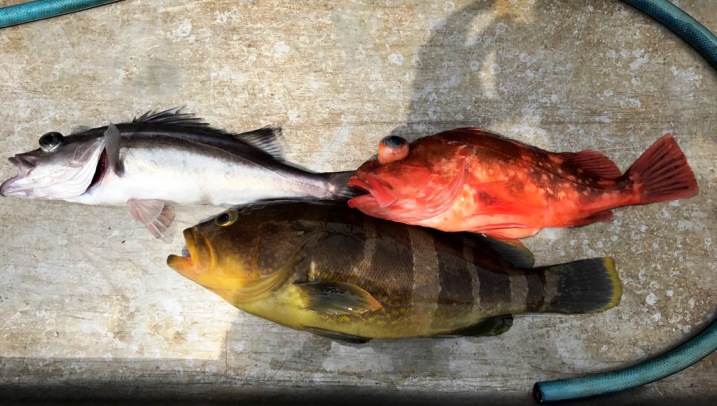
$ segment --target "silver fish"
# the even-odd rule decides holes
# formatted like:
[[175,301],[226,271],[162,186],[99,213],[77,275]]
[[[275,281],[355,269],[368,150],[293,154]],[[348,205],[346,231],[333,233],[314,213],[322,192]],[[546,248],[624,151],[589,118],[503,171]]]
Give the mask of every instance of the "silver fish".
[[169,204],[188,205],[194,204],[233,205],[267,199],[294,198],[341,200],[351,197],[353,189],[347,186],[347,180],[354,172],[311,173],[282,162],[277,141],[281,129],[269,127],[245,133],[235,134],[212,128],[200,119],[175,108],[157,113],[148,112],[131,122],[95,128],[67,136],[52,131],[39,138],[40,149],[15,155],[8,160],[17,167],[17,174],[0,185],[0,195],[30,198],[53,199],[95,205],[127,205],[134,218],[146,226],[156,238],[163,237],[175,214]]

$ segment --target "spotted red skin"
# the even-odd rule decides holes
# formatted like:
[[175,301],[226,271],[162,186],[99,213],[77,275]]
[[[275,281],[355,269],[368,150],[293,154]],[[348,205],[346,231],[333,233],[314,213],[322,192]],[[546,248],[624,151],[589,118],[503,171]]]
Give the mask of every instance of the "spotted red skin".
[[[503,238],[523,238],[534,234],[542,228],[583,225],[610,218],[609,213],[597,214],[616,207],[638,203],[638,197],[632,180],[627,175],[608,179],[593,175],[564,158],[563,154],[546,151],[474,128],[451,130],[411,142],[409,156],[401,161],[383,165],[374,160],[367,162],[358,169],[355,179],[365,179],[369,174],[390,186],[398,200],[385,207],[379,207],[370,196],[356,198],[349,203],[367,214],[381,218],[450,231],[465,231],[480,232]],[[464,181],[459,192],[437,204],[430,199],[449,185],[465,169]]]

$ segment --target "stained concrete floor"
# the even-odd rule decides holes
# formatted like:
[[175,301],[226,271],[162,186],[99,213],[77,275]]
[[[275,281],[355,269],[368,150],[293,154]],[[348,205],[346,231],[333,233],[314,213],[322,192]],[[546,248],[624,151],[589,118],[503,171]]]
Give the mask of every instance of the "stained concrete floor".
[[[620,368],[657,354],[705,326],[717,309],[715,262],[717,251],[717,124],[715,108],[717,73],[695,52],[660,25],[618,1],[356,1],[345,4],[325,2],[174,0],[153,1],[127,0],[109,6],[0,31],[0,155],[6,157],[33,148],[42,133],[125,121],[148,110],[182,106],[220,128],[239,132],[274,123],[283,126],[286,157],[315,171],[353,169],[374,153],[377,140],[390,132],[413,138],[453,127],[480,126],[546,149],[570,151],[593,149],[608,154],[625,170],[660,135],[673,132],[697,175],[701,193],[689,200],[616,210],[615,221],[570,230],[547,230],[525,241],[542,264],[606,255],[615,256],[625,288],[621,306],[596,316],[531,315],[518,317],[510,332],[495,338],[419,339],[352,346],[284,328],[241,312],[166,267],[164,260],[183,248],[180,230],[219,210],[211,207],[179,207],[177,236],[170,245],[153,239],[122,207],[92,207],[60,202],[0,198],[0,396],[74,397],[219,400],[332,401],[345,396],[371,403],[383,396],[405,401],[529,403],[532,382]],[[717,400],[717,354],[678,375],[610,399],[611,403],[662,402],[688,398],[697,403]],[[717,32],[717,1],[682,1],[678,5]],[[0,161],[1,178],[16,174],[13,165]]]

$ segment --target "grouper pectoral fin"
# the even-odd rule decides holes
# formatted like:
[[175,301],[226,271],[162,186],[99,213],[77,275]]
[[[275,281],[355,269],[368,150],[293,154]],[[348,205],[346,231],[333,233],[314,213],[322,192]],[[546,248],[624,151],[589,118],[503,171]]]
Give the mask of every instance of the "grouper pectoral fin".
[[368,338],[346,334],[338,332],[331,331],[318,328],[307,327],[303,330],[313,334],[334,340],[348,343],[357,344],[364,344],[372,339]]
[[172,223],[175,215],[173,209],[159,200],[151,200],[129,199],[127,202],[128,207],[134,219],[143,224],[152,234],[156,238],[167,240],[167,236],[166,231]]
[[437,337],[474,336],[472,337],[487,336],[495,336],[500,335],[506,332],[511,328],[513,321],[513,315],[503,315],[486,319],[476,324],[447,333],[434,336]]
[[304,308],[309,309],[327,315],[340,315],[361,314],[370,311],[381,309],[382,305],[367,291],[353,284],[341,282],[323,281],[316,282],[304,282],[294,284],[302,291],[304,298]]

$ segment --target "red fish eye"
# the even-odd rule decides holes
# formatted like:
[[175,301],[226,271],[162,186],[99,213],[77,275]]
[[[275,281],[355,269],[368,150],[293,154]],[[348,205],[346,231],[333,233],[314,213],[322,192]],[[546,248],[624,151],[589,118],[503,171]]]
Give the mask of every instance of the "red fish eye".
[[386,136],[379,142],[378,159],[379,163],[386,164],[404,159],[409,154],[409,144],[407,140],[398,136]]

